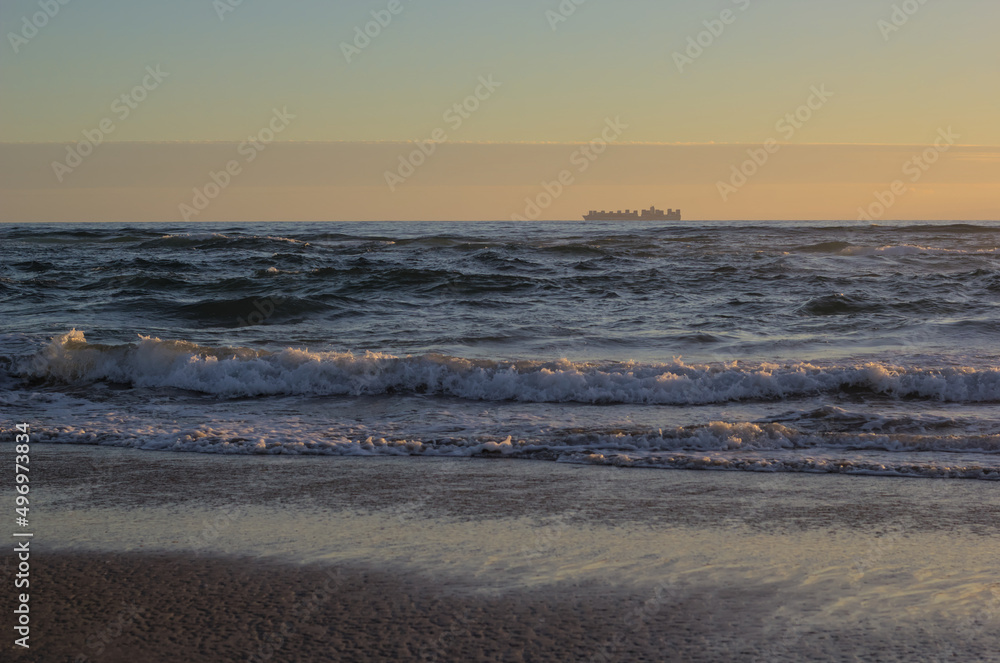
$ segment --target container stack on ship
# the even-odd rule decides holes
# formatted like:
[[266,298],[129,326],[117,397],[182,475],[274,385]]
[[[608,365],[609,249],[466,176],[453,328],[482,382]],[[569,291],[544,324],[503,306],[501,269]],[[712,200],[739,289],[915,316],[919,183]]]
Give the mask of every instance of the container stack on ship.
[[656,208],[652,205],[649,209],[639,210],[619,210],[615,212],[601,211],[592,210],[582,218],[586,221],[681,221],[681,210],[677,210],[669,209],[665,212]]

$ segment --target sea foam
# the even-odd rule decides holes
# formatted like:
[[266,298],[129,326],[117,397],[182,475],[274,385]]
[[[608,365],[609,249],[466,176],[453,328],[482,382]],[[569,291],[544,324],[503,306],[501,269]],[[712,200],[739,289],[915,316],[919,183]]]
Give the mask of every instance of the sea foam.
[[402,356],[369,352],[362,354],[289,348],[274,352],[242,347],[207,347],[188,342],[140,336],[139,343],[116,345],[89,344],[81,331],[74,330],[51,341],[41,352],[17,362],[15,372],[24,377],[71,382],[110,381],[140,387],[167,387],[185,389],[226,398],[279,395],[352,396],[406,393],[456,397],[469,400],[556,403],[695,405],[736,401],[792,399],[845,391],[873,393],[888,398],[919,398],[950,402],[978,403],[1000,401],[1000,368],[904,367],[881,363],[830,365],[815,363],[731,363],[688,365],[677,359],[668,363],[543,361],[539,360],[506,361],[461,358],[437,354]]

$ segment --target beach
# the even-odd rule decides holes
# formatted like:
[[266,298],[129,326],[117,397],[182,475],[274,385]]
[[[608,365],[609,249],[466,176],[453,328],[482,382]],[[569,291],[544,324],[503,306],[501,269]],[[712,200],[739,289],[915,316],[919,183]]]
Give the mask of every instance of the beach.
[[10,47],[0,69],[0,466],[0,513],[6,513],[1,663],[1000,663],[1000,124],[996,123],[999,3],[974,0],[635,2],[242,2],[91,2],[4,0],[0,13]]
[[999,660],[1000,568],[996,527],[1000,501],[991,482],[818,475],[636,470],[505,459],[311,458],[161,453],[88,446],[34,445],[36,506],[32,564],[32,649],[14,652],[11,660],[218,660],[721,661],[908,661]]
[[[58,224],[0,227],[0,250],[9,266],[0,290],[10,314],[0,341],[0,441],[30,438],[30,502],[14,532],[30,542],[30,650],[13,650],[14,660],[85,661],[978,661],[998,660],[1000,476],[1000,369],[996,360],[997,224],[776,222],[767,224],[504,223]],[[12,484],[4,484],[6,504],[16,504]]]

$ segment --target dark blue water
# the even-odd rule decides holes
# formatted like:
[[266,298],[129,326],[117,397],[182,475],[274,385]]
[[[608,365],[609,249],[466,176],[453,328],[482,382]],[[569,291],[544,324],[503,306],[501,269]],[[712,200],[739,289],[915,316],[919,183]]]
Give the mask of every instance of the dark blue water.
[[838,472],[981,478],[1000,477],[1000,360],[1000,224],[669,224],[571,223],[388,223],[133,225],[0,225],[0,398],[3,428],[31,420],[42,441],[212,452],[509,456],[632,466]]

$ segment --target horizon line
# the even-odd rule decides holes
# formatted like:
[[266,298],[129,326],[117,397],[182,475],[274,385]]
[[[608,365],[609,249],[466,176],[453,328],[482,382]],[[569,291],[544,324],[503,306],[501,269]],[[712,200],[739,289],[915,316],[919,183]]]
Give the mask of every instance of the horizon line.
[[[772,139],[761,141],[735,142],[672,142],[650,141],[609,141],[608,146],[730,146],[734,147],[749,146],[759,146]],[[415,145],[426,141],[420,140],[276,140],[268,144],[362,145]],[[446,140],[440,142],[441,145],[470,145],[579,146],[589,144],[593,141],[476,141]],[[904,143],[798,142],[775,141],[777,145],[786,146],[819,147],[926,147],[928,143]],[[244,142],[240,139],[227,139],[225,140],[106,140],[99,144],[105,145],[116,144],[171,145],[175,144],[190,145],[234,144]],[[17,145],[71,145],[81,141],[73,140],[51,141],[0,141],[0,146]],[[952,147],[1000,149],[1000,144],[970,144],[956,143]]]
[[[167,225],[216,224],[315,223],[574,223],[585,224],[594,222],[575,219],[531,219],[524,221],[517,221],[510,219],[470,219],[459,220],[425,219],[361,219],[339,220],[298,220],[236,221],[189,221],[185,222],[145,220],[121,221],[8,221],[0,220],[0,225],[32,223],[50,224],[73,223],[100,224],[113,224],[154,223]],[[766,219],[685,219],[679,222],[663,222],[680,225],[688,223],[832,223],[865,224],[871,227],[878,227],[883,224],[906,223],[925,224],[940,223],[959,224],[1000,223],[1000,217],[992,219],[879,219],[871,222],[855,219],[826,219],[820,218]],[[657,222],[643,222],[650,226]]]

